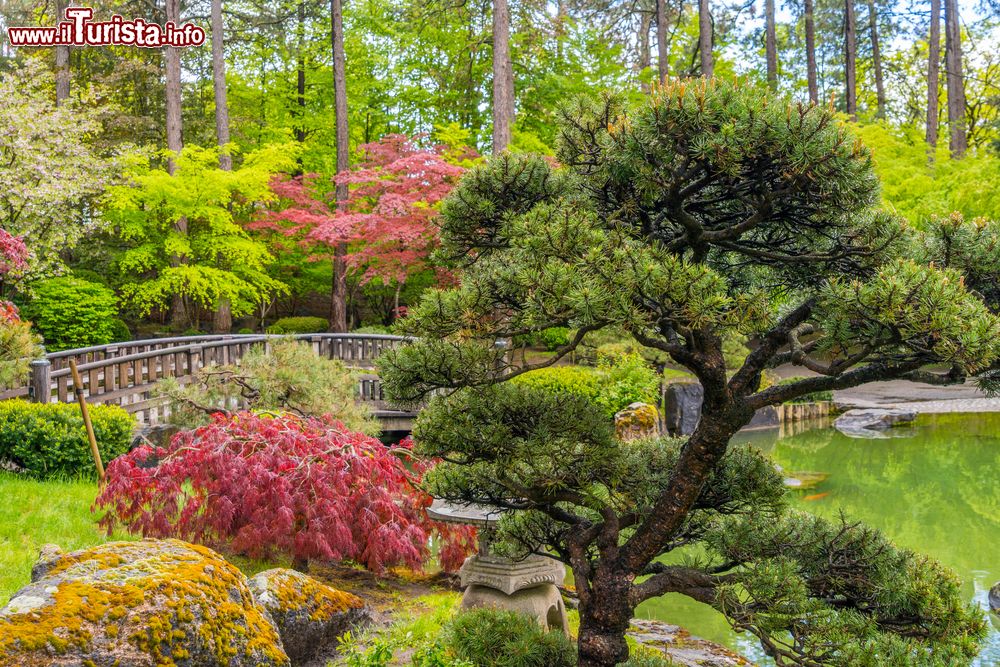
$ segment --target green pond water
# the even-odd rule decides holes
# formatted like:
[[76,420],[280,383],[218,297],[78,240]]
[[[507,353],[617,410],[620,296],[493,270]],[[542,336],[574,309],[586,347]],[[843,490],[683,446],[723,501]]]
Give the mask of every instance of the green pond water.
[[[794,492],[797,507],[834,519],[842,509],[847,515],[881,529],[898,544],[931,555],[953,569],[961,577],[966,597],[986,610],[988,589],[1000,579],[1000,414],[921,415],[912,427],[892,429],[891,437],[880,439],[852,439],[828,427],[813,428],[791,435],[770,431],[741,433],[733,442],[751,443],[766,452],[786,471],[828,472],[829,477],[814,488]],[[684,626],[694,634],[727,645],[761,665],[771,665],[752,636],[734,633],[717,611],[678,595],[673,594],[645,603],[636,610],[639,617],[659,619]],[[974,666],[1000,666],[1000,618],[989,613],[991,631]]]

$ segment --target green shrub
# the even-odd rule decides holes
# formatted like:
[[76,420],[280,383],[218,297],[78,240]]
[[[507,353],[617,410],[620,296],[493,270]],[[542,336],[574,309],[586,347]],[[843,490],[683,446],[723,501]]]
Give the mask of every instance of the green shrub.
[[[791,400],[790,403],[808,403],[833,400],[833,393],[830,389],[807,394]],[[782,379],[773,384],[780,386],[786,385],[806,379],[805,377],[797,376]]]
[[446,643],[459,659],[468,661],[476,667],[573,667],[577,663],[575,646],[558,630],[546,631],[531,617],[516,612],[494,609],[482,608],[458,613],[446,630]]
[[554,366],[529,372],[517,377],[513,381],[552,392],[580,396],[598,405],[609,417],[634,402],[654,404],[658,401],[660,377],[639,354],[634,352],[618,353],[618,349],[614,347],[615,353],[608,355],[599,355],[596,368],[581,366]]
[[278,334],[300,334],[324,332],[329,329],[329,323],[325,318],[318,317],[301,316],[303,317],[292,317],[280,318],[267,328],[267,333]]
[[154,395],[165,396],[171,400],[171,422],[179,426],[196,427],[209,423],[210,412],[231,406],[235,401],[242,400],[246,408],[254,411],[291,412],[296,414],[317,417],[328,414],[343,422],[348,429],[376,435],[380,428],[367,406],[357,401],[357,377],[339,360],[318,357],[307,343],[283,339],[275,342],[267,349],[262,345],[253,346],[243,357],[238,365],[211,366],[198,370],[191,381],[180,384],[175,377],[160,380],[154,388]]
[[596,403],[600,392],[599,378],[594,368],[581,366],[551,366],[546,368],[535,370],[516,377],[513,381],[532,387],[542,389],[552,393],[579,396]]
[[675,667],[675,663],[671,661],[658,652],[644,647],[638,647],[631,650],[631,654],[629,658],[626,662],[620,664],[619,667]]
[[538,344],[549,351],[553,351],[568,344],[570,339],[570,329],[565,327],[551,327],[538,332],[537,337]]
[[42,335],[48,352],[115,342],[116,333],[120,331],[118,324],[117,298],[113,291],[102,285],[74,277],[66,276],[39,281],[32,285],[34,295],[21,311],[26,320],[30,320]]
[[0,389],[8,389],[27,384],[31,359],[40,357],[44,352],[40,346],[41,338],[32,331],[32,327],[30,322],[19,319],[15,316],[5,315],[3,302],[0,302]]
[[116,318],[112,321],[113,329],[113,342],[123,342],[132,340],[132,334],[127,324],[121,318]]
[[255,333],[253,329],[246,327],[244,327],[239,329],[237,333],[242,334],[253,334]]
[[[96,475],[79,406],[75,404],[55,403],[51,404],[31,403],[19,400],[0,401],[0,458],[10,460],[39,477],[61,476]],[[128,451],[135,423],[134,418],[118,406],[92,405],[89,410],[102,459],[105,463]]]
[[599,377],[600,390],[597,401],[611,416],[635,401],[655,405],[659,397],[660,377],[646,362],[640,354],[633,352],[608,356],[598,355],[597,373]]
[[391,328],[383,325],[366,325],[353,330],[352,333],[361,334],[378,334],[387,335],[391,333]]

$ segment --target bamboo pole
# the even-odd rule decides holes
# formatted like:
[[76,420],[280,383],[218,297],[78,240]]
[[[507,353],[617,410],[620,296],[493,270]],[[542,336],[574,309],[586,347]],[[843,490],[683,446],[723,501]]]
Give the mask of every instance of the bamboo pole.
[[73,380],[74,391],[80,406],[89,442],[92,455],[99,478],[99,482],[103,483],[105,478],[105,472],[98,447],[82,385],[81,379],[78,371],[75,359],[71,357],[69,363]]

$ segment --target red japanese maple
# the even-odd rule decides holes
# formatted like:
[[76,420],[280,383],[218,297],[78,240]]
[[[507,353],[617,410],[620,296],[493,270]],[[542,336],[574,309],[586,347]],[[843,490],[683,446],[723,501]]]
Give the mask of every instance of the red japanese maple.
[[5,275],[12,272],[21,271],[27,268],[27,264],[29,253],[22,237],[13,235],[0,227],[0,275]]
[[400,286],[412,275],[428,267],[428,259],[437,242],[437,231],[433,223],[439,202],[449,194],[465,169],[446,160],[446,147],[425,148],[406,135],[388,135],[377,142],[361,145],[360,151],[364,158],[355,169],[335,177],[333,185],[348,184],[349,199],[339,208],[332,203],[333,186],[324,188],[324,181],[314,173],[295,177],[281,176],[272,181],[271,187],[281,203],[278,209],[270,211],[248,226],[252,229],[274,232],[273,241],[287,248],[290,242],[309,249],[314,259],[328,258],[332,248],[342,243],[348,243],[347,264],[365,283],[377,277],[389,284]]
[[440,538],[442,567],[455,570],[474,547],[473,529],[432,522],[425,511],[432,499],[416,487],[427,465],[420,462],[409,465],[377,439],[348,430],[331,418],[303,418],[291,415],[272,417],[243,412],[230,417],[219,415],[207,426],[177,434],[167,448],[140,447],[110,463],[106,483],[93,508],[107,510],[99,522],[109,533],[119,526],[148,537],[177,537],[256,557],[285,553],[300,561],[311,559],[355,561],[376,572],[400,564],[418,568],[428,561],[432,536]]

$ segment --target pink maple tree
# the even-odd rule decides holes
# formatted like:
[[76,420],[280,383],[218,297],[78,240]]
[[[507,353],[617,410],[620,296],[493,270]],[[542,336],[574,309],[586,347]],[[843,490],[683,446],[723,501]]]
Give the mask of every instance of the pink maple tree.
[[[444,146],[422,147],[416,139],[396,134],[359,147],[363,158],[356,168],[336,177],[329,186],[316,174],[277,177],[270,185],[282,204],[248,226],[253,230],[272,232],[272,241],[281,251],[295,245],[308,250],[310,259],[327,259],[338,244],[348,243],[347,265],[363,284],[376,278],[396,287],[396,311],[400,291],[409,277],[428,268],[430,255],[437,243],[438,235],[433,223],[438,211],[438,205],[451,191],[465,170],[454,163],[454,150]],[[333,189],[338,184],[349,185],[349,198],[339,209],[333,200]],[[466,162],[470,154],[466,151],[459,156]]]
[[[437,535],[441,542],[440,556],[444,569],[456,569],[474,548],[474,529],[431,521],[425,512],[432,499],[417,486],[429,463],[413,460],[408,467],[399,455],[376,439],[347,429],[333,418],[304,418],[292,415],[265,416],[244,412],[230,416],[216,415],[210,425],[177,434],[166,449],[143,446],[110,462],[106,484],[95,501],[94,510],[106,510],[99,522],[109,533],[119,526],[148,537],[176,537],[255,557],[286,553],[302,564],[310,559],[355,561],[378,573],[397,564],[419,569],[428,559],[430,538]],[[399,445],[408,454],[408,440]]]

